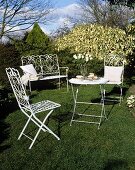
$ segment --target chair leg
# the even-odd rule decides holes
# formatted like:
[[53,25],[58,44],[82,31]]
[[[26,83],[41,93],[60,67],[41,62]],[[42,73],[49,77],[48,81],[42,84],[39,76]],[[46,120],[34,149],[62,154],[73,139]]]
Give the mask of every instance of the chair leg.
[[31,94],[31,89],[32,91],[31,86],[31,82],[29,80],[29,89]]
[[121,85],[120,87],[120,104],[118,105],[121,105],[123,93]]
[[23,129],[18,138],[19,141],[20,139],[23,134],[25,130],[28,125],[29,121],[30,123],[31,117],[32,116],[30,116],[25,125]]
[[30,145],[29,149],[31,149],[39,134],[42,129],[43,131],[43,126],[46,130],[47,131],[53,135],[53,136],[57,138],[57,140],[60,140],[60,138],[48,128],[45,124],[45,123],[47,119],[53,111],[54,110],[51,110],[44,119],[41,125],[38,130],[38,131],[35,136],[33,140],[32,141],[31,145]]
[[66,78],[67,82],[67,93],[69,91],[68,80],[68,78]]
[[[123,99],[122,95],[123,97],[123,90],[121,85],[116,85],[119,86],[120,90],[119,103],[120,106],[121,104],[121,103]],[[106,95],[105,96],[106,90],[104,88],[104,99],[106,100],[110,100],[109,99],[105,99]],[[114,100],[112,99],[111,98],[110,101],[115,101],[115,98]]]
[[60,89],[60,85],[61,81],[60,83],[60,77],[59,80],[59,91]]

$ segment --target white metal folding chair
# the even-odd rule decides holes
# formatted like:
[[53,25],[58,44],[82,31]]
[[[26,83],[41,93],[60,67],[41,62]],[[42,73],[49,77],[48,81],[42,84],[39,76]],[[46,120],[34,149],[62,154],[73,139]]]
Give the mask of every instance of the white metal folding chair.
[[[28,119],[23,129],[18,138],[18,140],[20,139],[22,135],[23,135],[32,140],[32,142],[29,147],[29,149],[31,149],[39,134],[41,130],[45,132],[49,132],[50,133],[59,140],[61,139],[51,130],[45,124],[46,121],[53,111],[55,109],[61,106],[60,104],[47,100],[42,101],[34,104],[30,104],[29,102],[29,98],[26,94],[26,92],[24,86],[21,81],[20,75],[17,69],[11,68],[6,68],[6,72],[12,88],[15,96],[17,100],[19,106],[22,112],[26,115]],[[37,125],[39,129],[38,130],[34,138],[35,139],[33,139],[24,133],[30,121],[31,121]],[[42,121],[37,117],[37,113],[39,113],[40,112],[48,112],[45,117],[43,121]]]
[[[120,102],[121,104],[122,98],[122,89],[123,83],[124,67],[124,60],[123,56],[115,55],[108,55],[108,56],[104,58],[104,78],[108,80],[109,81],[105,84],[108,85],[116,85],[120,87],[120,97],[119,95]],[[110,99],[114,101],[117,99]],[[105,100],[107,100],[109,99],[106,99],[106,95],[105,98]],[[105,95],[105,91],[104,94]]]

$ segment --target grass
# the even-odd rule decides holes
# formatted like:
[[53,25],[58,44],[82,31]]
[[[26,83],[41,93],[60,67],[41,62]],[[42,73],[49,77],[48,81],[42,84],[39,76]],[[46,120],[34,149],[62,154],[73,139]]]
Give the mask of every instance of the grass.
[[[25,123],[26,119],[25,115],[17,108],[14,112],[10,113],[3,121],[3,130],[4,128],[3,136],[4,140],[1,142],[0,149],[0,169],[5,170],[52,170],[129,170],[135,170],[135,119],[129,111],[126,105],[126,100],[128,92],[124,95],[124,100],[121,105],[112,103],[106,105],[106,113],[108,116],[108,120],[104,121],[98,131],[97,125],[80,123],[73,122],[72,126],[69,125],[71,119],[73,108],[73,101],[71,89],[67,94],[66,92],[66,88],[64,88],[59,91],[58,89],[47,90],[43,90],[39,92],[33,90],[31,97],[32,102],[35,102],[47,99],[60,103],[61,105],[60,109],[57,109],[50,117],[48,125],[61,139],[60,142],[51,135],[52,134],[41,132],[31,150],[28,149],[31,141],[24,136],[18,141],[17,139]],[[99,99],[100,95],[98,86],[81,86],[79,99],[88,101],[92,99]],[[37,129],[31,122],[31,124],[26,132],[34,135]],[[87,111],[92,111],[97,107],[93,106],[89,107]],[[82,105],[82,107],[79,107],[77,111],[81,111],[86,108]],[[100,109],[98,105],[97,111]]]

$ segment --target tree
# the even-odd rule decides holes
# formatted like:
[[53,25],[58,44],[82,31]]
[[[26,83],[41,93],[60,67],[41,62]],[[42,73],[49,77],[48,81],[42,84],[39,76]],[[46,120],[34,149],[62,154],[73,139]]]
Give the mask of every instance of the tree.
[[15,45],[9,44],[5,44],[7,45],[1,44],[0,45],[0,69],[1,67],[0,76],[0,86],[8,87],[7,86],[9,85],[9,81],[7,81],[7,74],[6,76],[5,68],[10,67],[12,67],[19,68],[19,67],[21,63],[20,57],[14,46]]
[[89,72],[93,72],[101,76],[103,72],[103,58],[106,56],[111,54],[121,56],[127,57],[127,55],[132,53],[134,46],[134,37],[130,34],[126,34],[126,32],[125,31],[118,28],[106,27],[102,26],[98,24],[84,24],[74,27],[71,31],[71,32],[63,37],[58,38],[56,42],[56,47],[60,54],[61,52],[68,51],[68,55],[63,55],[62,59],[64,62],[67,56],[71,57],[70,58],[69,62],[70,72],[72,71],[72,75],[74,75],[79,72],[78,71],[76,64],[73,64],[73,55],[76,54],[89,54],[90,58],[90,62],[88,64],[88,70]]
[[20,31],[25,30],[31,27],[34,23],[38,21],[39,22],[45,23],[47,19],[47,15],[51,12],[52,6],[50,0],[0,0],[0,38],[1,40],[3,36],[6,36],[11,37],[11,35],[19,30]]
[[101,2],[102,1],[96,0],[80,0],[80,4],[83,11],[83,18],[86,23],[96,23],[94,22],[99,23],[103,22],[101,21],[105,19],[106,13],[107,12],[103,11],[103,6]]
[[132,53],[132,50],[134,46],[134,41],[133,43],[134,36],[130,35],[127,35],[125,31],[118,28],[104,27],[100,25],[96,24],[88,24],[86,25],[81,25],[77,26],[68,34],[63,37],[58,38],[56,42],[56,44],[58,51],[63,50],[68,48],[73,54],[76,53],[80,53],[84,54],[87,53],[91,54],[91,57],[94,58],[102,59],[107,55],[111,53],[114,54],[122,56],[126,56],[130,53]]
[[97,23],[105,26],[105,25],[113,27],[117,27],[124,28],[126,27],[129,21],[134,15],[133,11],[129,10],[127,7],[123,6],[115,6],[106,1],[100,0],[80,0],[80,3],[83,11],[82,20],[86,23]]
[[107,0],[111,3],[109,4],[118,5],[123,5],[133,8],[135,7],[135,3],[134,0]]
[[16,44],[16,48],[17,48],[21,55],[33,55],[44,54],[51,50],[50,47],[51,49],[51,41],[47,35],[43,32],[38,24],[39,23],[35,23],[32,30],[27,34],[26,32],[26,36],[25,36],[22,41],[18,40],[17,41],[15,44]]
[[69,33],[70,31],[70,27],[65,24],[64,25],[63,27],[59,27],[56,31],[51,33],[53,35],[51,35],[53,39],[64,36],[65,35]]

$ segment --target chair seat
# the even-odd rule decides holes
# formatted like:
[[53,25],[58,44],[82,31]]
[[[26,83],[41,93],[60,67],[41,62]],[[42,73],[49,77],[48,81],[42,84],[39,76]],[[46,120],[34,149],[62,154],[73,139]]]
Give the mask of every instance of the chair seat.
[[68,76],[66,75],[55,75],[51,76],[44,76],[46,77],[39,79],[42,80],[48,80],[52,79],[65,78]]
[[109,81],[105,84],[109,84],[116,85],[116,84],[119,85],[123,83],[119,81],[118,81]]
[[60,104],[47,100],[46,100],[33,104],[31,104],[31,108],[34,113],[37,113],[49,110],[54,109],[61,106]]
[[[38,80],[51,80],[61,78],[67,78],[67,75],[55,75],[51,76],[46,76]],[[34,80],[35,79],[30,79],[30,81],[38,81],[36,79]]]

